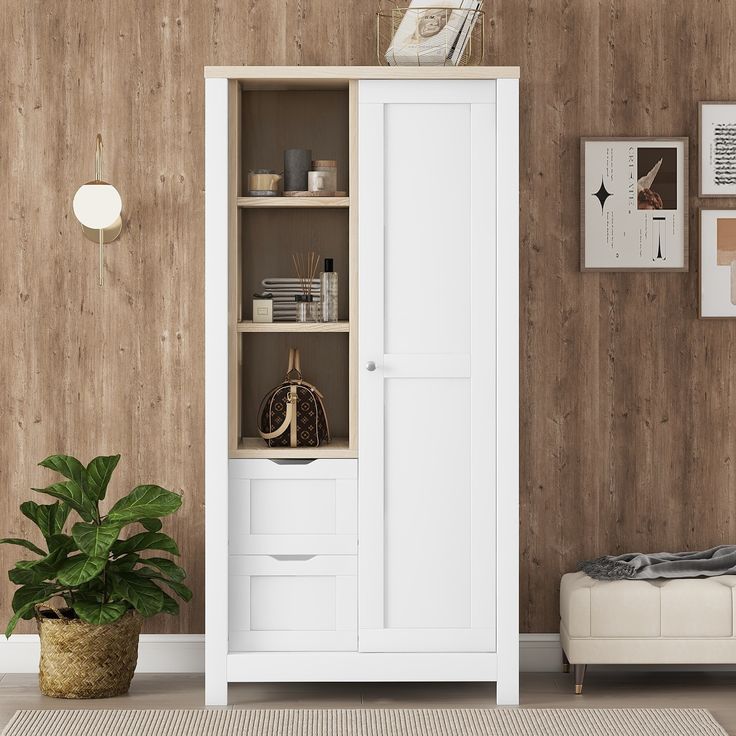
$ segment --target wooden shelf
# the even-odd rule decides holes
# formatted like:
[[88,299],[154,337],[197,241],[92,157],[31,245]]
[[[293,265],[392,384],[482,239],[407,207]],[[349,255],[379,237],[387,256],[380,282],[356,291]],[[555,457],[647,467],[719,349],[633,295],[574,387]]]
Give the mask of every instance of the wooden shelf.
[[287,322],[255,323],[249,320],[237,322],[237,331],[243,333],[350,333],[350,325],[349,321],[327,322],[309,322],[305,323],[295,322]]
[[237,450],[231,453],[231,458],[242,459],[306,459],[329,458],[357,458],[357,450],[350,448],[347,438],[335,438],[328,444],[318,448],[280,448],[268,447],[263,439],[259,437],[247,437],[240,440]]
[[240,208],[348,208],[350,205],[350,197],[289,197],[279,196],[277,197],[237,197],[237,206]]

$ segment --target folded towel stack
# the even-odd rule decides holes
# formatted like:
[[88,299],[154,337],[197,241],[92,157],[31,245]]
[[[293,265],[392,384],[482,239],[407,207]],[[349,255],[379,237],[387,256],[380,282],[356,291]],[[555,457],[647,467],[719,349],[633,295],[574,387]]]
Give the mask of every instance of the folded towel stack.
[[[271,293],[273,297],[273,320],[279,322],[296,321],[296,307],[295,296],[303,293],[300,281],[296,278],[269,277],[262,280],[263,291]],[[312,285],[312,295],[315,300],[319,302],[320,294],[320,286],[319,279],[314,279]]]

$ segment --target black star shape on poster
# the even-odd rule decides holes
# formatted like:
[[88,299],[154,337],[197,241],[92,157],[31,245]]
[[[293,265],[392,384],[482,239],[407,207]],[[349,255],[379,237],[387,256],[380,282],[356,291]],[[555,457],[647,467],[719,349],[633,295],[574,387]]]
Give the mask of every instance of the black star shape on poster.
[[602,178],[600,189],[593,194],[599,201],[601,205],[602,211],[603,211],[605,203],[608,197],[613,195],[607,191]]

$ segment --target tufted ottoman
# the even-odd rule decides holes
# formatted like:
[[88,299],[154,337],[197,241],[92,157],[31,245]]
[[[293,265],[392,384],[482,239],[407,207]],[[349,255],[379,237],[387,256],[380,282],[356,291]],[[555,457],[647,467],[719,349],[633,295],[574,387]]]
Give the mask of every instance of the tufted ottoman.
[[574,665],[576,693],[581,693],[586,664],[736,664],[736,576],[682,579],[597,581],[578,571],[562,576],[560,595],[560,633],[564,662]]

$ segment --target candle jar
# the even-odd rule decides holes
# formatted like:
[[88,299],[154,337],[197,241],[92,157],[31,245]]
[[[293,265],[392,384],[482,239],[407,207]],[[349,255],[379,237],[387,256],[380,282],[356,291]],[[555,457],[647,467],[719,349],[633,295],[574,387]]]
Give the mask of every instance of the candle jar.
[[322,191],[328,193],[335,193],[337,190],[337,162],[334,160],[314,160],[312,163],[312,172],[319,172],[320,176],[315,178],[319,179],[321,185],[317,191]]
[[284,153],[284,191],[307,191],[307,176],[311,159],[312,151],[308,149],[287,149]]

